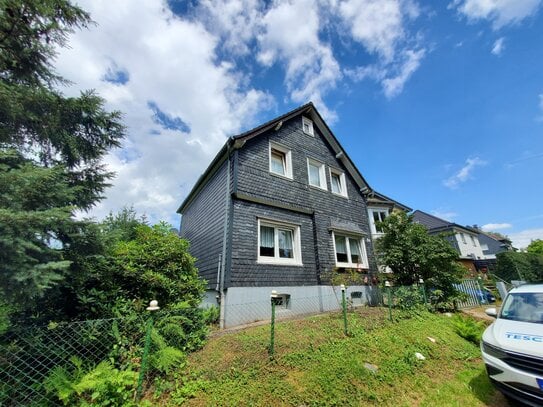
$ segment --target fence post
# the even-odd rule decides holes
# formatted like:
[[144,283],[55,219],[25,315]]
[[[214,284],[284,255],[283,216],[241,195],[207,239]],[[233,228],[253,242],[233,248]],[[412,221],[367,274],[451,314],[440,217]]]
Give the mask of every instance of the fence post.
[[150,311],[150,315],[147,324],[143,356],[142,357],[137,387],[136,400],[140,400],[143,385],[143,381],[145,376],[145,372],[147,368],[147,362],[151,340],[151,334],[153,327],[153,312],[160,309],[156,300],[152,300],[146,310]]
[[274,352],[274,341],[275,319],[275,312],[276,300],[278,297],[277,292],[273,289],[270,296],[271,302],[271,313],[272,311],[271,320],[271,326],[270,339],[269,354],[270,358],[273,358]]
[[425,287],[424,281],[421,277],[419,280],[419,284],[422,286],[422,290],[424,302],[425,306],[427,303],[427,299]]
[[392,305],[391,285],[389,281],[385,281],[385,287],[387,287],[388,291],[388,299],[389,317],[390,321],[392,322],[392,313],[391,309]]
[[487,302],[486,296],[485,294],[484,287],[482,283],[482,279],[479,275],[477,278],[478,286],[481,292],[481,299],[482,304],[488,303]]
[[344,329],[344,333],[346,337],[348,334],[347,320],[347,316],[346,311],[347,313],[346,306],[345,289],[345,285],[343,284],[341,284],[340,289],[341,287],[342,295],[342,303],[343,315]]

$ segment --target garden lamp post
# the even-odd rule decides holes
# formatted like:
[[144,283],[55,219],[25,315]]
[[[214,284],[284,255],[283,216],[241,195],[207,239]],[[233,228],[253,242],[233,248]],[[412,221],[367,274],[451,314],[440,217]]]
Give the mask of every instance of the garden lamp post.
[[392,321],[392,312],[391,310],[392,304],[391,285],[389,281],[385,281],[385,287],[387,287],[388,295],[388,299],[389,317],[390,321]]
[[274,341],[275,319],[275,309],[277,301],[279,297],[276,290],[272,290],[270,297],[271,301],[271,313],[272,311],[271,320],[271,328],[270,337],[269,356],[273,358],[274,352]]
[[422,290],[424,302],[425,306],[427,303],[427,299],[426,292],[425,288],[424,281],[421,277],[419,280],[419,284],[422,286]]
[[343,314],[344,330],[344,334],[347,336],[348,331],[347,324],[346,305],[346,301],[345,292],[346,289],[344,284],[341,284],[340,289],[341,287],[342,295],[342,304]]
[[142,390],[143,382],[145,374],[147,367],[147,362],[151,340],[151,334],[153,327],[153,313],[161,308],[158,305],[158,301],[152,300],[146,310],[150,312],[150,315],[147,324],[147,328],[146,332],[144,350],[141,362],[139,378],[138,379],[137,391],[136,395],[138,400],[140,399]]

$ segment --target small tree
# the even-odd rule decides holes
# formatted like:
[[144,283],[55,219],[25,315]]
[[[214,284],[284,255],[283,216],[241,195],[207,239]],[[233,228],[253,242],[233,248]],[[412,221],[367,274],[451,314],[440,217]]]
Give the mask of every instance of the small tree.
[[459,282],[465,270],[456,262],[458,255],[447,240],[442,236],[430,235],[424,225],[412,222],[412,217],[400,211],[388,217],[379,225],[385,234],[376,241],[376,251],[379,264],[389,267],[393,272],[396,283],[400,285],[411,285],[418,282],[421,277],[430,287],[441,291],[446,299],[455,294],[453,283]]
[[531,241],[526,250],[529,253],[541,255],[543,255],[543,240],[539,239],[538,239]]

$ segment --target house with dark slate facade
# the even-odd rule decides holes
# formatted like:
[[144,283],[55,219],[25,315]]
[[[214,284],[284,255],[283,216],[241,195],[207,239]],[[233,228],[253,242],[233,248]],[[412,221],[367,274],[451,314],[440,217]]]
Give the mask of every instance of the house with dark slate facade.
[[[309,103],[242,134],[229,138],[178,209],[181,216],[181,236],[188,239],[201,276],[207,280],[208,288],[204,303],[221,307],[221,325],[227,327],[270,318],[270,294],[273,289],[278,293],[280,313],[284,316],[339,309],[341,293],[331,282],[335,273],[351,270],[370,276],[378,270],[373,254],[371,223],[368,217],[368,198],[372,197],[377,208],[406,207],[372,190],[313,105]],[[347,295],[355,304],[372,301],[376,290],[369,279],[357,286],[348,286]]]

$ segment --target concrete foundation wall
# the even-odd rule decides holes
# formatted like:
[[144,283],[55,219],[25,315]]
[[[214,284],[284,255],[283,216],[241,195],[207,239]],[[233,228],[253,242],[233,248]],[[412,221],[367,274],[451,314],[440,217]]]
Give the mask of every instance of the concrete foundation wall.
[[[285,295],[284,304],[276,307],[276,319],[284,319],[309,314],[314,314],[331,311],[340,310],[342,298],[341,289],[336,286],[288,286],[286,287],[232,287],[228,289],[225,299],[225,328],[228,328],[269,319],[271,318],[271,291],[275,290],[279,295]],[[354,306],[369,304],[376,305],[379,297],[379,288],[372,286],[351,286],[346,289],[346,301]],[[203,306],[219,305],[216,299],[217,292],[209,290],[205,297]]]

